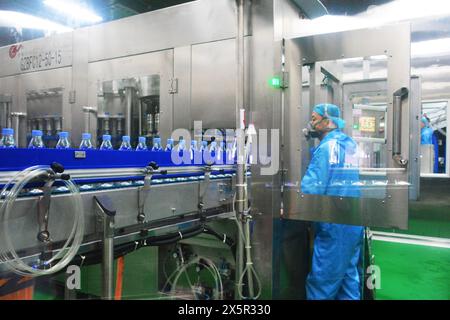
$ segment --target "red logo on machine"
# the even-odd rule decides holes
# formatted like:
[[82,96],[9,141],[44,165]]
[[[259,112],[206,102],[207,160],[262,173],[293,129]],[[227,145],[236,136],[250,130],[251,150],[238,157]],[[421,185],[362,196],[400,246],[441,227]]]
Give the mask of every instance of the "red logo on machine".
[[21,50],[22,46],[23,45],[14,45],[10,47],[9,52],[9,57],[12,59],[14,59],[19,51]]

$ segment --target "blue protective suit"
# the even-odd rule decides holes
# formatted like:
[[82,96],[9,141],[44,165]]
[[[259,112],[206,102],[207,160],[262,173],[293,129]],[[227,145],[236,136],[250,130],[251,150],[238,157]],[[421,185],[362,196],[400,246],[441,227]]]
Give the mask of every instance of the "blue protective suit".
[[[358,264],[362,248],[364,227],[316,222],[315,227],[315,237],[311,271],[308,276],[306,285],[307,299],[360,299],[361,286],[360,275],[358,271]],[[331,196],[360,197],[360,192],[358,184],[359,180],[359,174],[356,150],[357,146],[353,139],[344,134],[341,130],[335,129],[327,134],[313,153],[311,161],[301,183],[302,192],[306,194],[315,194]]]
[[421,144],[424,145],[433,144],[433,137],[434,131],[432,128],[428,127],[425,127],[421,129]]

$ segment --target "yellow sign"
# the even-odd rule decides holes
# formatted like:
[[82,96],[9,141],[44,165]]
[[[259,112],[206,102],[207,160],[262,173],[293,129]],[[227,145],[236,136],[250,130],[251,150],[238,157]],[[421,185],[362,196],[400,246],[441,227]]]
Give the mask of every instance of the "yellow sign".
[[359,119],[359,123],[360,131],[365,132],[375,132],[375,129],[376,121],[375,117],[360,117]]

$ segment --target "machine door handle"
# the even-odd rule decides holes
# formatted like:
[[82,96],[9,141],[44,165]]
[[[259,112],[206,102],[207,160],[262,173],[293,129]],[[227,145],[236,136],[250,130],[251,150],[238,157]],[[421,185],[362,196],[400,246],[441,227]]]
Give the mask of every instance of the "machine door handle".
[[403,158],[401,154],[401,142],[402,138],[401,131],[402,109],[402,100],[406,98],[409,92],[406,87],[403,87],[393,93],[393,134],[392,155],[397,164],[401,166],[405,166],[408,164],[408,160]]

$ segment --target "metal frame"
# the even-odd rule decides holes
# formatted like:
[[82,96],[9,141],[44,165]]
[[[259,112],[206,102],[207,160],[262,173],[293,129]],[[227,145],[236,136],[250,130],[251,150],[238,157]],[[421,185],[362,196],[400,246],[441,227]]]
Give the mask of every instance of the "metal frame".
[[[408,188],[400,187],[390,188],[389,192],[384,200],[366,199],[362,203],[349,199],[335,199],[328,197],[299,194],[300,171],[305,172],[307,160],[303,158],[302,150],[308,150],[310,146],[301,138],[300,128],[305,127],[311,110],[306,106],[302,106],[298,92],[301,92],[302,83],[294,78],[285,94],[290,98],[285,100],[285,110],[292,110],[290,115],[286,119],[296,125],[286,125],[286,141],[283,153],[288,160],[284,161],[288,175],[285,182],[285,189],[284,208],[286,216],[292,219],[299,219],[317,221],[324,221],[371,226],[379,226],[407,228],[408,224]],[[297,38],[286,37],[286,63],[290,74],[297,74],[302,71],[297,69],[299,65],[311,64],[316,62],[377,55],[387,55],[389,75],[387,86],[387,96],[392,97],[394,92],[401,87],[410,88],[410,24],[401,24],[373,29],[354,30],[350,31]],[[400,167],[390,156],[386,167],[399,169],[387,172],[388,180],[408,181],[407,171]],[[393,100],[388,103],[388,151],[392,150],[393,110]],[[409,128],[403,127],[401,139],[402,155],[409,155]],[[402,123],[409,123],[409,99],[405,99],[402,103]],[[292,51],[298,51],[297,58],[291,59]],[[333,211],[329,208],[334,208],[340,215],[328,215]],[[342,207],[339,201],[349,202]],[[315,83],[313,76],[309,83]],[[387,213],[381,217],[379,213]],[[309,105],[313,105],[312,99]]]

